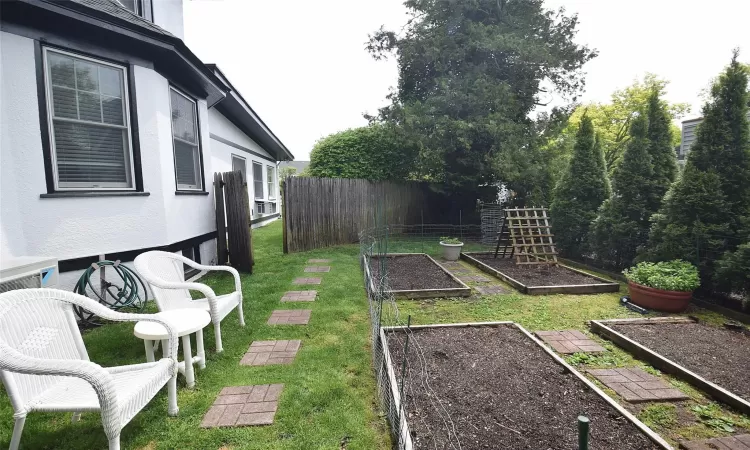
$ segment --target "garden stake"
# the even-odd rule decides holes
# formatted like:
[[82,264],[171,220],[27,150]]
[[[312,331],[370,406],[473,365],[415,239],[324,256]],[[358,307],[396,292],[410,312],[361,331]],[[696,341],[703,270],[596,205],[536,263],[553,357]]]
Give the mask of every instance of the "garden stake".
[[403,397],[403,392],[405,381],[405,373],[406,367],[409,337],[410,329],[411,315],[409,315],[407,319],[407,330],[404,349],[404,358],[402,364],[402,376],[400,386],[400,390],[399,388],[400,394],[401,404],[403,405],[404,402]]
[[589,426],[589,419],[585,416],[578,416],[578,435],[579,439],[578,450],[588,450]]

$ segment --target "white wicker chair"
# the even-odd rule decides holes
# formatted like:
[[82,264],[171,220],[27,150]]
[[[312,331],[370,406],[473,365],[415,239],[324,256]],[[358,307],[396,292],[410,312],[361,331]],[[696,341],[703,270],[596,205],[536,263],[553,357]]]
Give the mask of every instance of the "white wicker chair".
[[[23,289],[0,294],[0,375],[14,410],[15,425],[10,444],[11,450],[18,448],[27,413],[34,411],[61,412],[74,412],[74,420],[83,412],[100,411],[102,423],[111,450],[120,449],[120,431],[158,392],[164,385],[168,383],[169,415],[176,415],[178,411],[176,396],[177,356],[177,336],[173,328],[161,318],[146,314],[127,314],[113,311],[88,298],[69,292],[52,289]],[[169,349],[166,357],[156,362],[104,368],[90,361],[74,316],[73,306],[79,306],[105,319],[116,321],[155,321],[169,330]]]
[[[221,336],[221,321],[236,307],[238,312],[240,325],[245,326],[241,283],[239,273],[233,268],[226,266],[208,266],[199,264],[179,254],[160,251],[150,251],[139,255],[135,258],[134,265],[137,271],[150,286],[158,307],[160,311],[184,308],[198,308],[208,311],[214,324],[216,348],[216,352],[222,352],[223,348]],[[216,270],[229,272],[234,276],[235,284],[235,291],[229,294],[217,296],[211,288],[204,284],[185,282],[183,264],[202,271],[212,271]],[[201,292],[206,298],[192,300],[189,290],[195,290]]]

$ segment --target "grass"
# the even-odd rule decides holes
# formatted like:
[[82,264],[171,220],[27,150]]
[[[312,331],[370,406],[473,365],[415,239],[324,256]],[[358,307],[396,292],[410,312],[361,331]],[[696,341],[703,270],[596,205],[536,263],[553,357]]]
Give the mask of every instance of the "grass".
[[645,407],[638,415],[638,418],[649,427],[656,430],[664,428],[669,428],[675,426],[678,422],[677,408],[674,404],[662,403],[655,403]]
[[[179,416],[174,418],[167,417],[166,388],[123,429],[122,449],[340,449],[344,443],[347,449],[387,449],[390,445],[385,421],[378,414],[375,382],[372,374],[367,306],[358,259],[358,247],[348,246],[283,256],[281,249],[281,226],[278,222],[253,232],[256,263],[254,275],[242,275],[243,292],[247,327],[240,327],[236,313],[231,314],[222,322],[223,354],[215,354],[212,326],[206,328],[204,336],[208,360],[206,370],[196,370],[196,389],[185,389],[183,377],[178,378]],[[285,383],[274,425],[261,427],[202,429],[198,425],[223,386],[280,383]],[[22,439],[22,449],[89,449],[106,448],[107,443],[98,414],[88,413],[77,423],[71,423],[69,413],[31,413],[27,419]],[[91,359],[105,367],[145,361],[143,342],[132,334],[133,323],[107,325],[85,333],[84,340]],[[295,362],[288,366],[246,367],[238,362],[253,340],[301,339],[303,343]],[[303,269],[308,258],[331,258],[332,272],[321,274],[324,280],[315,303],[280,303],[280,298],[285,291],[294,289],[290,282],[303,274]],[[264,324],[273,309],[313,309],[310,325],[305,326],[269,326]],[[3,390],[0,395],[0,448],[7,447],[12,431],[12,407]],[[203,280],[219,293],[226,293],[233,288],[232,279],[222,276],[212,276]]]

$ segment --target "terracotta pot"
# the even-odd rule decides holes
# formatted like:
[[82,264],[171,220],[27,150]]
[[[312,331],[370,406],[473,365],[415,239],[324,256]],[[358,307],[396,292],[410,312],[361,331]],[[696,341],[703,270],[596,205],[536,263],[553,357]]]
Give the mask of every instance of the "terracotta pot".
[[681,312],[686,309],[692,297],[692,291],[687,292],[683,291],[673,291],[651,288],[628,281],[630,296],[632,303],[650,309],[667,312]]

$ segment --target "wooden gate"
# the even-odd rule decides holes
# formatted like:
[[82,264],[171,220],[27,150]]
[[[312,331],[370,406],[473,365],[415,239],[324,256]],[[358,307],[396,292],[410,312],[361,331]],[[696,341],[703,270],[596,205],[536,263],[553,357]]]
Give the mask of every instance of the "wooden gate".
[[217,260],[219,265],[229,264],[238,270],[244,272],[252,273],[254,262],[250,222],[249,202],[247,186],[240,171],[234,172],[214,173],[214,186],[217,228]]

